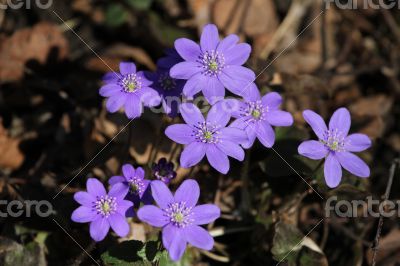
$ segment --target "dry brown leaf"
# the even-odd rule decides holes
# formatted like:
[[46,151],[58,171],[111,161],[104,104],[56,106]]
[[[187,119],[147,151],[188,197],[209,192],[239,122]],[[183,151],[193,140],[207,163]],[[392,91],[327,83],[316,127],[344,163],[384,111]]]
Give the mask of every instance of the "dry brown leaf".
[[274,2],[270,0],[253,0],[248,2],[239,0],[231,1],[233,0],[220,0],[215,3],[213,11],[213,19],[218,27],[222,29],[227,33],[235,33],[242,31],[247,35],[251,37],[258,37],[261,35],[271,35],[276,29],[278,25],[278,19]]
[[126,60],[132,60],[145,66],[151,70],[155,70],[156,67],[150,56],[141,48],[136,47],[132,47],[124,44],[117,44],[110,47],[105,52],[100,55],[101,59],[97,57],[94,57],[89,60],[86,65],[90,69],[95,70],[103,72],[107,72],[111,71],[110,68],[115,71],[117,71],[119,67],[119,62]]
[[8,168],[14,170],[14,169],[18,169],[22,164],[24,160],[24,156],[21,152],[19,148],[20,140],[13,138],[10,137],[7,132],[4,128],[2,124],[2,120],[0,117],[0,167]]
[[30,60],[37,60],[41,64],[45,63],[50,51],[54,48],[56,48],[58,53],[58,58],[65,58],[68,53],[68,43],[66,39],[63,35],[58,26],[45,22],[36,24],[33,28],[27,28],[19,30],[9,37],[4,36],[0,36],[0,81],[14,81],[23,77],[26,62]]
[[353,115],[360,116],[360,117],[365,116],[383,116],[387,114],[390,110],[392,106],[394,100],[385,95],[381,94],[380,95],[376,95],[366,98],[362,98],[355,103],[350,106],[350,109]]

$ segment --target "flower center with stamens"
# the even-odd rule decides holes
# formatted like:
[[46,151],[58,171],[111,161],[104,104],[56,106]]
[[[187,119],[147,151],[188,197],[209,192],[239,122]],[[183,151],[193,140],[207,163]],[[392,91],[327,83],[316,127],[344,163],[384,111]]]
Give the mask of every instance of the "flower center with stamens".
[[209,143],[217,144],[220,141],[219,136],[220,132],[218,131],[219,127],[215,125],[211,124],[207,122],[202,122],[194,126],[193,133],[194,136],[198,142]]
[[210,50],[212,51],[207,51],[200,56],[198,62],[202,65],[203,71],[202,73],[209,76],[215,76],[221,73],[221,72],[225,65],[225,60],[224,55],[214,50]]
[[258,121],[266,119],[265,118],[265,116],[268,110],[263,105],[260,100],[255,102],[248,102],[247,104],[247,108],[243,110],[242,111],[242,116],[249,116],[251,117],[250,122]]
[[164,73],[160,75],[158,81],[159,85],[164,91],[168,91],[172,90],[176,88],[176,83],[174,79],[170,77],[168,73]]
[[178,227],[183,228],[188,225],[192,224],[194,220],[191,218],[192,214],[192,207],[187,207],[185,202],[180,202],[176,203],[172,203],[168,205],[168,208],[164,209],[163,208],[164,214],[167,218],[169,222]]
[[344,151],[344,144],[345,146],[344,138],[345,140],[343,133],[336,129],[332,130],[328,130],[324,132],[324,139],[320,140],[329,150],[337,152]]
[[127,74],[129,75],[125,75],[120,81],[120,85],[122,86],[123,91],[128,93],[132,93],[136,91],[141,88],[141,78],[139,77],[135,74]]
[[117,208],[116,199],[115,197],[111,197],[107,195],[106,196],[102,196],[98,198],[94,205],[95,205],[94,208],[96,209],[97,213],[101,214],[103,217],[107,217],[115,212]]
[[129,193],[137,195],[141,195],[144,191],[145,185],[142,179],[141,179],[134,177],[128,181],[129,185]]

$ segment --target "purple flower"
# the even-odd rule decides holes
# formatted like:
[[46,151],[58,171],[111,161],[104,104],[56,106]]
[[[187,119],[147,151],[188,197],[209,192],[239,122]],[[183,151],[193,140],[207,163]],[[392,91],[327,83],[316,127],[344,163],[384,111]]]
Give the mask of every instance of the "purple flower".
[[232,114],[236,119],[231,125],[232,127],[236,127],[246,131],[248,139],[248,142],[243,145],[244,148],[250,148],[253,144],[256,138],[266,147],[271,148],[275,141],[275,134],[272,126],[291,126],[293,123],[293,116],[288,112],[279,110],[282,100],[281,96],[275,92],[268,93],[261,98],[258,88],[253,82],[249,87],[247,92],[244,96],[245,101],[241,101],[232,99],[228,100],[233,110]]
[[174,170],[174,164],[171,162],[166,162],[168,161],[164,158],[161,158],[158,162],[158,163],[153,165],[152,170],[153,170],[153,174],[157,179],[162,181],[167,184],[169,184],[172,179],[176,177],[176,173]]
[[125,218],[125,212],[132,206],[132,202],[123,199],[128,192],[127,188],[122,185],[116,185],[111,188],[108,195],[102,183],[96,179],[92,178],[88,178],[86,186],[87,188],[87,192],[78,192],[74,194],[74,199],[83,206],[79,206],[72,214],[71,218],[74,222],[83,223],[90,222],[90,235],[96,242],[103,240],[109,231],[110,226],[118,236],[123,237],[127,235],[129,231],[129,226]]
[[162,241],[164,246],[168,251],[171,259],[175,261],[179,260],[182,256],[188,243],[195,247],[207,250],[211,250],[215,241],[206,230],[199,226],[215,221],[220,215],[220,210],[217,206],[212,204],[196,205],[198,201],[200,192],[198,183],[194,180],[189,179],[183,182],[174,195],[170,191],[167,186],[163,182],[156,180],[151,183],[152,195],[159,207],[148,205],[139,209],[138,214],[139,219],[155,227],[162,227]]
[[105,85],[100,90],[100,95],[104,97],[109,97],[106,104],[107,110],[112,113],[117,111],[124,106],[127,117],[131,119],[139,117],[142,112],[142,105],[149,107],[151,107],[159,105],[161,101],[160,97],[156,91],[149,86],[153,83],[147,79],[142,71],[136,72],[136,67],[134,63],[122,62],[120,64],[120,74],[112,72],[107,73],[103,78]]
[[186,61],[179,63],[172,67],[170,73],[172,77],[187,80],[182,92],[185,96],[190,98],[202,90],[204,95],[209,103],[213,104],[220,99],[224,98],[225,92],[224,86],[234,94],[241,95],[248,85],[255,80],[255,75],[253,71],[242,66],[248,60],[251,50],[251,45],[244,43],[237,44],[239,37],[233,34],[228,36],[220,41],[217,27],[212,24],[204,26],[200,41],[200,45],[186,38],[182,38],[175,41],[175,47],[180,56]]
[[185,81],[177,79],[171,78],[169,72],[171,67],[176,64],[183,61],[183,60],[176,51],[175,49],[171,49],[167,51],[167,56],[158,60],[157,64],[158,70],[154,73],[146,73],[146,76],[154,83],[150,86],[155,89],[159,94],[161,96],[163,109],[170,117],[176,117],[178,114],[179,106],[181,101],[181,97],[182,91]]
[[[122,184],[126,188],[128,192],[125,199],[132,201],[134,207],[138,207],[141,201],[147,204],[152,201],[149,188],[150,181],[145,179],[144,180],[145,174],[143,168],[139,167],[135,170],[133,166],[129,164],[125,164],[122,168],[123,176],[114,176],[109,179],[109,183],[112,187],[117,184]],[[131,217],[134,214],[133,207],[127,211],[127,216]]]
[[370,168],[360,158],[350,152],[359,152],[365,150],[371,146],[371,141],[365,134],[354,134],[348,135],[351,123],[350,112],[345,108],[341,108],[336,110],[330,120],[328,129],[322,117],[310,110],[303,111],[303,116],[306,121],[312,128],[320,141],[311,140],[302,142],[297,151],[302,155],[311,159],[318,160],[325,158],[324,170],[324,174],[327,185],[332,188],[337,187],[341,180],[342,174],[342,167],[354,175],[364,178],[370,176]]
[[247,137],[245,132],[237,128],[230,127],[226,127],[229,121],[231,116],[229,112],[224,111],[223,106],[224,102],[222,101],[213,106],[210,110],[205,120],[199,109],[193,103],[186,103],[181,105],[180,112],[186,124],[177,124],[169,126],[166,130],[165,133],[170,139],[180,144],[186,145],[181,155],[180,160],[181,166],[187,168],[195,165],[201,161],[204,156],[206,156],[211,166],[220,172],[226,174],[229,169],[229,156],[241,161],[244,159],[244,152],[242,148],[239,144],[243,143],[247,141]]

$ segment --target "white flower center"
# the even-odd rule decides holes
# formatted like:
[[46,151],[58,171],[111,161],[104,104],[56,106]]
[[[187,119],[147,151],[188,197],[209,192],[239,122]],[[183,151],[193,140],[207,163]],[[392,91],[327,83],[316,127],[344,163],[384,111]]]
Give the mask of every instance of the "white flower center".
[[102,196],[96,200],[95,204],[94,202],[94,207],[96,211],[104,217],[107,217],[112,214],[117,210],[116,198],[115,197],[111,197],[107,195],[106,196]]
[[211,124],[207,122],[202,122],[194,126],[193,133],[194,136],[198,142],[209,143],[217,144],[220,140],[219,135],[220,134],[219,127],[216,125]]
[[132,93],[140,89],[141,87],[141,77],[139,77],[135,74],[130,74],[123,76],[120,80],[120,84],[122,87],[123,92]]
[[221,73],[221,72],[225,65],[225,59],[223,54],[218,52],[219,51],[212,50],[211,51],[207,51],[200,56],[198,61],[202,66],[203,70],[202,73],[208,76],[216,76]]
[[181,202],[177,203],[173,203],[168,205],[168,208],[164,209],[163,208],[164,214],[167,218],[169,222],[178,227],[182,228],[193,223],[195,221],[191,218],[192,214],[192,207],[188,207],[186,206],[186,202]]

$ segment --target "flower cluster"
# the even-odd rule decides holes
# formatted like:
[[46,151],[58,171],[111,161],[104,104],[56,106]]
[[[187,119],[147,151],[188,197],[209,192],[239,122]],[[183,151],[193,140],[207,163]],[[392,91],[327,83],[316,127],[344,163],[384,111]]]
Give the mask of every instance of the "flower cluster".
[[[103,77],[104,85],[100,90],[100,95],[108,98],[106,105],[108,111],[114,113],[123,107],[128,118],[132,119],[140,117],[144,107],[155,107],[161,105],[165,113],[174,118],[180,115],[184,122],[170,125],[165,130],[166,136],[178,144],[185,145],[180,157],[180,167],[188,168],[197,165],[205,156],[212,167],[223,174],[228,173],[230,166],[229,156],[243,162],[245,155],[244,149],[252,148],[257,138],[264,147],[272,148],[275,142],[275,134],[273,126],[286,127],[293,125],[293,116],[288,112],[279,109],[283,99],[277,92],[270,92],[262,95],[254,82],[255,76],[253,71],[243,66],[250,56],[251,46],[246,43],[239,43],[239,36],[232,34],[221,40],[215,25],[209,24],[204,27],[199,44],[184,37],[175,41],[175,47],[166,51],[166,56],[158,60],[156,72],[137,71],[135,63],[121,62],[120,73],[108,73]],[[183,254],[188,243],[201,249],[210,250],[213,246],[214,240],[205,229],[199,226],[212,222],[220,216],[220,209],[213,204],[197,205],[200,193],[199,184],[192,179],[184,181],[173,195],[167,186],[176,176],[173,163],[163,158],[151,167],[153,180],[146,179],[144,168],[125,164],[122,168],[122,175],[112,177],[107,181],[111,187],[108,193],[101,182],[90,177],[87,182],[87,192],[77,192],[74,197],[81,206],[72,213],[72,220],[81,223],[90,222],[90,235],[96,241],[103,240],[111,227],[118,236],[122,237],[128,235],[129,227],[126,217],[135,217],[135,209],[139,219],[153,226],[162,228],[162,244],[169,253],[172,260],[179,260]],[[370,175],[369,167],[358,157],[351,152],[363,151],[371,146],[371,141],[365,134],[349,134],[351,121],[349,111],[343,107],[334,112],[328,127],[320,116],[311,110],[303,111],[303,117],[318,137],[318,141],[314,140],[304,141],[298,148],[299,154],[314,160],[325,159],[324,174],[327,185],[332,188],[339,185],[342,175],[342,167],[354,175],[365,178]],[[211,108],[205,117],[200,110],[192,101],[201,91]],[[225,89],[243,99],[233,98],[225,99]],[[185,97],[185,104],[178,100]],[[151,205],[154,201],[158,206]]]

